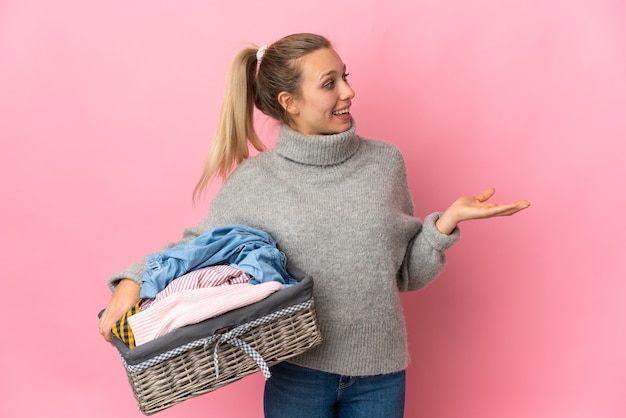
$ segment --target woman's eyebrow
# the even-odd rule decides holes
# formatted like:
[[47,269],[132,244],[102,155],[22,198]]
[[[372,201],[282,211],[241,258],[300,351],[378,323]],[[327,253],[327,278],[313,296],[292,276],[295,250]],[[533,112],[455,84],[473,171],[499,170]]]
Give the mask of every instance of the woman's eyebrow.
[[[334,70],[330,70],[327,72],[322,74],[320,77],[321,78],[328,76],[337,74],[338,73],[337,71],[333,69]],[[342,73],[343,72],[344,74],[346,70],[346,65],[344,64]]]

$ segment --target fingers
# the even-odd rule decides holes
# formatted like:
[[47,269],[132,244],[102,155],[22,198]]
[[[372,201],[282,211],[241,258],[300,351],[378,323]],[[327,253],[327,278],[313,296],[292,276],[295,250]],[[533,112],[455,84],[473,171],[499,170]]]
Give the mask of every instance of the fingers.
[[490,199],[495,193],[495,189],[493,188],[489,188],[486,190],[481,194],[477,196],[476,197],[477,200],[481,202],[484,202]]
[[112,342],[111,337],[111,330],[107,331],[103,328],[99,328],[99,332],[104,339],[105,341],[110,343]]
[[[530,202],[527,200],[521,200],[509,205],[501,205],[493,204],[493,207],[498,206],[510,206],[510,209],[507,209],[506,212],[511,211],[515,213],[520,210],[526,209],[530,206]],[[479,202],[483,203],[489,200],[495,193],[495,188],[491,187],[484,191],[482,194],[475,197]]]
[[111,341],[111,333],[112,325],[113,325],[108,319],[108,312],[109,311],[105,310],[99,323],[98,330],[105,340],[106,341],[110,343]]
[[124,279],[119,282],[116,288],[100,319],[99,326],[99,332],[107,342],[111,342],[111,330],[114,324],[133,306],[140,300],[140,286],[134,281],[128,279]]
[[498,212],[496,216],[510,216],[516,213],[529,207],[531,203],[526,200],[522,200],[515,203],[507,205],[501,205]]

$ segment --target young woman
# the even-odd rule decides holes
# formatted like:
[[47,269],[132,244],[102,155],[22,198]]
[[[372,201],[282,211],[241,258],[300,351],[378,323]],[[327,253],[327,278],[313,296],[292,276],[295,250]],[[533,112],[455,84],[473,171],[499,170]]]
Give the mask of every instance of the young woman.
[[[392,144],[358,137],[350,109],[355,93],[349,84],[345,65],[328,40],[312,33],[286,36],[268,47],[243,49],[234,61],[219,123],[203,173],[193,195],[197,199],[214,176],[227,179],[212,203],[209,215],[195,228],[186,230],[180,243],[185,243],[211,229],[228,224],[244,224],[272,234],[289,261],[315,278],[314,297],[323,340],[320,346],[272,368],[272,376],[266,383],[264,401],[265,417],[389,417],[403,417],[406,368],[409,362],[404,319],[398,292],[420,289],[438,276],[445,263],[444,251],[459,239],[458,223],[473,219],[510,215],[530,206],[525,199],[508,205],[488,202],[495,190],[489,189],[479,195],[460,198],[442,213],[432,213],[421,221],[413,215],[413,203],[409,193],[403,156]],[[138,301],[145,264],[137,263],[109,278],[113,294],[100,321],[100,333],[108,340],[112,325]],[[282,123],[274,149],[266,150],[253,128],[253,106]],[[248,159],[249,143],[262,153]]]

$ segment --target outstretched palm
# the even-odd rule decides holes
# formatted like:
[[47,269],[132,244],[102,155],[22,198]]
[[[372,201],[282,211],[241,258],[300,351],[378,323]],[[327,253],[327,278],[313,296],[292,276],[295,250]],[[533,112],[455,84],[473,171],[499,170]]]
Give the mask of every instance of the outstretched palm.
[[530,203],[526,200],[521,200],[514,203],[506,204],[500,204],[487,201],[495,194],[495,189],[489,188],[481,194],[477,196],[467,196],[457,199],[452,205],[457,213],[461,221],[476,219],[488,218],[498,216],[510,216],[530,206]]
[[443,213],[437,223],[437,228],[443,233],[450,233],[456,226],[459,222],[475,219],[482,219],[500,216],[509,216],[529,207],[530,203],[526,200],[520,200],[516,202],[508,204],[500,204],[488,201],[495,193],[495,188],[489,188],[479,195],[475,196],[465,196],[458,199]]

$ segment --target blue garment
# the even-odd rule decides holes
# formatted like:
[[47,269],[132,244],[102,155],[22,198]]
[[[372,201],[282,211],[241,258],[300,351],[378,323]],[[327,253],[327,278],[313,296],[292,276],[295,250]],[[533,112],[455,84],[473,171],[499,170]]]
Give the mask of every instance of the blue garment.
[[270,368],[272,376],[265,382],[264,403],[265,418],[386,418],[402,418],[404,414],[405,392],[406,380],[404,371],[389,374],[357,377],[353,376],[344,376],[307,368],[283,361]]
[[287,286],[297,283],[286,271],[286,256],[277,248],[275,240],[266,232],[243,225],[229,225],[208,231],[185,244],[180,244],[168,249],[162,253],[153,254],[147,257],[146,262],[147,271],[142,278],[141,298],[153,298],[173,280],[191,271],[213,265],[226,264],[244,271],[251,277],[250,283],[255,284],[270,281],[277,281]]

